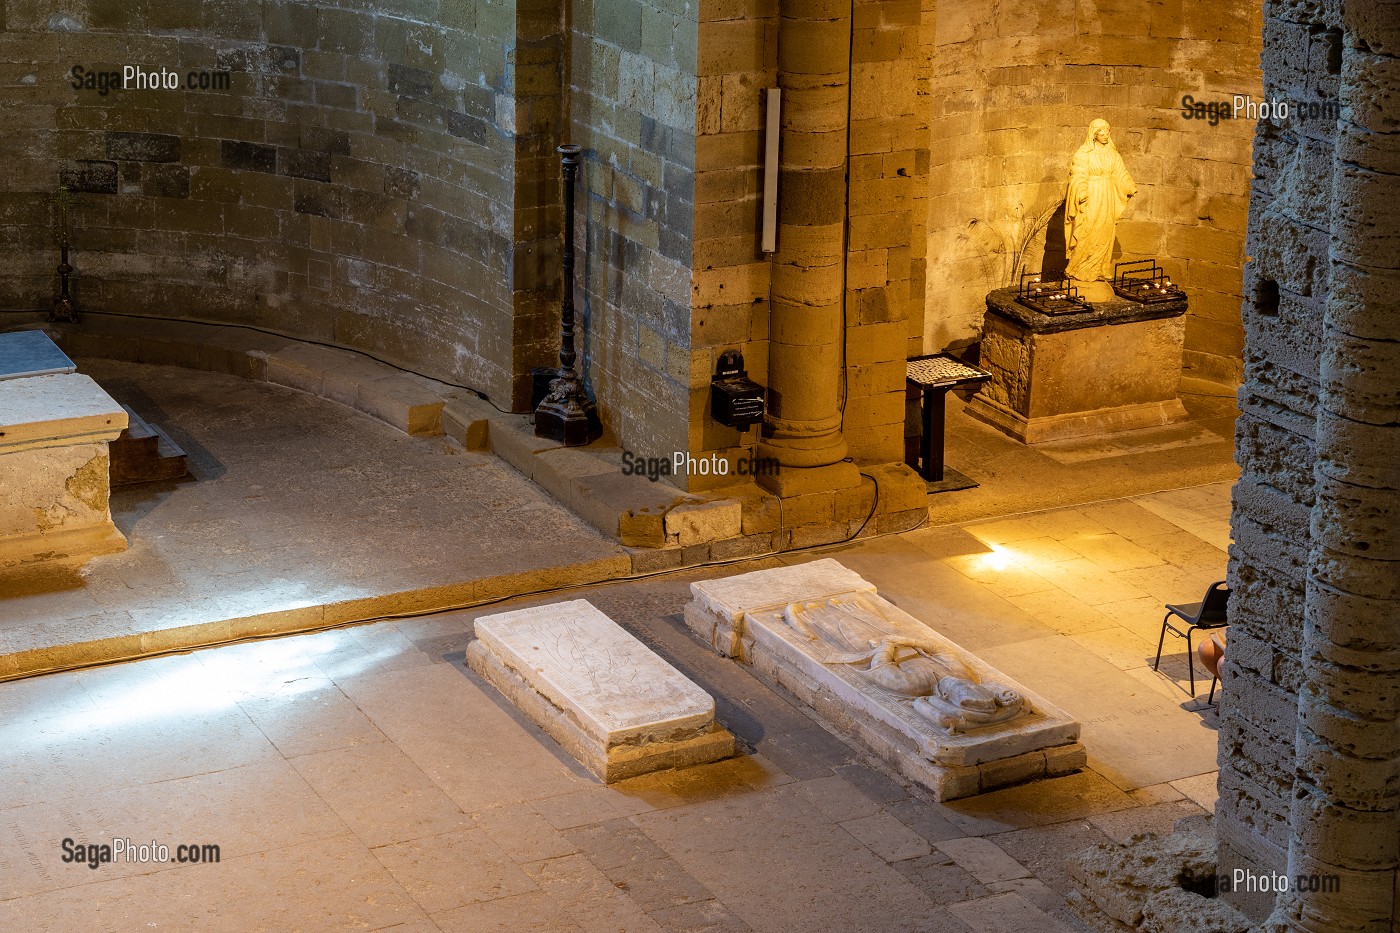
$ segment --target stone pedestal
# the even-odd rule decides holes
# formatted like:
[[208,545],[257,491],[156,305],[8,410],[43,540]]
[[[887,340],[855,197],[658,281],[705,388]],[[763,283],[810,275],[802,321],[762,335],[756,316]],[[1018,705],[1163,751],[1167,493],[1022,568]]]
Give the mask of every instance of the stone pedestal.
[[1147,305],[1120,299],[1092,304],[1089,311],[1050,316],[1015,302],[1015,289],[1001,289],[989,294],[979,364],[994,375],[968,406],[968,412],[1027,444],[1165,425],[1188,417],[1177,395],[1180,381],[1186,300]]
[[109,470],[108,445],[128,424],[127,412],[89,377],[74,373],[0,380],[0,567],[54,558],[84,557],[124,550],[127,542],[111,521],[109,506]]

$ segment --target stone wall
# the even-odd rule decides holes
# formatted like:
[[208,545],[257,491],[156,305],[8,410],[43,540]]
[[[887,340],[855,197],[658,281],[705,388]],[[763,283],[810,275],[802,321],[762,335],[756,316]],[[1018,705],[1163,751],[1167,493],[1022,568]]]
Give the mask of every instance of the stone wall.
[[[525,410],[531,367],[552,364],[557,343],[560,174],[555,145],[567,139],[585,147],[577,216],[581,361],[607,425],[624,446],[645,457],[713,453],[732,461],[752,452],[760,432],[729,429],[711,418],[709,385],[720,352],[739,349],[754,380],[768,386],[770,260],[758,248],[765,89],[777,85],[778,0],[697,4],[683,0],[510,0],[444,5],[425,0],[362,4],[274,2],[256,7],[76,0],[56,14],[14,4],[4,21],[0,57],[14,76],[0,124],[20,144],[0,192],[0,308],[42,309],[54,288],[50,195],[62,181],[74,189],[75,292],[84,309],[247,325],[353,349],[485,392],[500,406]],[[855,3],[851,113],[849,194],[840,209],[848,249],[841,413],[857,460],[883,463],[900,458],[902,363],[922,299],[923,201],[927,161],[915,92],[921,27],[918,0]],[[69,85],[72,64],[108,73],[129,62],[150,70],[227,72],[230,88],[101,92]],[[699,489],[733,480],[680,476],[673,481]]]
[[856,462],[898,462],[904,458],[905,386],[906,362],[923,319],[929,150],[927,113],[921,105],[919,82],[928,69],[923,58],[921,5],[918,0],[858,0],[854,7],[849,165],[844,432]]
[[1400,325],[1395,314],[1400,274],[1400,3],[1266,3],[1262,76],[1266,95],[1299,102],[1341,102],[1340,119],[1261,121],[1256,135],[1245,282],[1245,374],[1236,453],[1242,472],[1234,497],[1229,648],[1223,674],[1217,827],[1221,868],[1336,875],[1341,890],[1284,897],[1230,895],[1235,904],[1258,918],[1272,910],[1290,929],[1391,930],[1400,829],[1394,777],[1400,756],[1400,708],[1393,688],[1400,658],[1400,552],[1394,516],[1400,501]]
[[769,386],[769,306],[771,275],[770,258],[761,251],[762,192],[767,89],[777,87],[778,0],[701,4],[700,65],[695,169],[694,288],[691,304],[695,378],[691,386],[692,449],[714,453],[731,461],[752,453],[760,429],[757,425],[742,433],[710,419],[709,382],[720,354],[731,348],[742,353],[750,379]]
[[927,50],[933,69],[927,92],[933,141],[928,210],[928,299],[923,331],[925,352],[969,344],[978,337],[987,291],[1011,284],[1018,269],[1040,270],[1047,248],[1063,262],[1062,203],[1071,153],[1083,142],[1090,120],[1103,116],[1139,189],[1117,230],[1123,260],[1154,257],[1188,290],[1192,307],[1187,322],[1184,375],[1235,385],[1240,378],[1240,278],[1246,217],[1252,120],[1184,120],[1181,110],[1182,95],[1205,101],[1229,100],[1236,93],[1261,98],[1257,63],[1260,29],[1259,4],[1245,0],[1170,0],[1160,3],[1019,0],[995,5],[925,1],[933,26]]
[[[528,367],[548,362],[557,312],[549,299],[557,282],[551,214],[558,168],[538,160],[558,136],[561,32],[557,6],[537,0],[442,4],[401,0],[373,5],[274,1],[260,5],[74,0],[61,8],[9,3],[0,46],[9,85],[0,124],[12,146],[0,193],[1,307],[43,308],[52,293],[51,213],[46,200],[61,180],[78,192],[73,234],[76,293],[85,308],[245,324],[358,349],[486,392],[502,406],[524,407]],[[129,63],[151,70],[229,72],[229,90],[96,90],[70,87],[70,67],[108,71]]]
[[571,141],[584,147],[577,230],[581,249],[579,271],[585,337],[582,358],[606,424],[629,450],[646,457],[671,457],[675,451],[690,451],[691,404],[692,368],[691,278],[698,39],[697,4],[676,0],[578,0],[571,5]]

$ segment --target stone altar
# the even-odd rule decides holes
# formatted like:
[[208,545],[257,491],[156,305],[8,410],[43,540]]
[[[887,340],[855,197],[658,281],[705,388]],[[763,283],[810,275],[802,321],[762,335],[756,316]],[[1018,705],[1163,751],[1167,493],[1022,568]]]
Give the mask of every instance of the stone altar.
[[1014,682],[878,595],[875,586],[833,559],[691,584],[693,598],[684,611],[687,625],[721,654],[750,665],[797,696],[838,731],[944,801],[969,796],[998,787],[1077,770],[1085,765],[1085,749],[1078,743],[1079,727],[1067,714]]
[[89,377],[75,373],[71,364],[46,335],[29,330],[0,336],[0,459],[0,567],[50,559],[85,557],[125,550],[126,540],[111,521],[108,444],[127,426],[127,412]]
[[1006,288],[988,294],[979,365],[994,375],[967,407],[968,412],[1027,444],[1164,425],[1188,418],[1179,396],[1186,299],[1149,304],[1117,299],[1092,303],[1086,312],[1049,315],[1016,302],[1016,289]]
[[466,653],[469,665],[606,784],[658,770],[686,767],[732,756],[734,737],[714,721],[714,699],[588,602],[582,599],[480,617],[475,624],[476,637]]

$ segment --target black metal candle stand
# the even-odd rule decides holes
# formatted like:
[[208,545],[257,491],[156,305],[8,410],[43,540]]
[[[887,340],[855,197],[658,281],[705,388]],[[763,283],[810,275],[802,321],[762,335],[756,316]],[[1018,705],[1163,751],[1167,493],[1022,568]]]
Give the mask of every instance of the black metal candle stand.
[[1114,269],[1114,276],[1111,283],[1113,290],[1119,297],[1139,303],[1152,304],[1185,299],[1185,292],[1173,283],[1154,259],[1148,259],[1116,263]]
[[1019,303],[1047,315],[1058,315],[1076,313],[1092,310],[1090,305],[1080,297],[1078,290],[1067,277],[1044,276],[1039,272],[1023,272],[1019,281],[1015,300]]
[[70,278],[74,270],[69,261],[68,210],[72,197],[67,186],[62,185],[53,199],[59,207],[59,231],[60,261],[56,269],[60,280],[60,291],[47,317],[49,322],[74,323],[78,322],[78,309],[75,301],[70,293]]
[[573,224],[575,188],[580,160],[581,146],[566,144],[556,148],[561,156],[564,184],[565,209],[563,220],[563,291],[561,309],[561,335],[560,366],[557,377],[550,382],[548,392],[535,410],[535,434],[571,446],[585,445],[601,436],[601,426],[596,410],[575,368],[574,328],[575,312],[573,300],[574,282],[574,247]]

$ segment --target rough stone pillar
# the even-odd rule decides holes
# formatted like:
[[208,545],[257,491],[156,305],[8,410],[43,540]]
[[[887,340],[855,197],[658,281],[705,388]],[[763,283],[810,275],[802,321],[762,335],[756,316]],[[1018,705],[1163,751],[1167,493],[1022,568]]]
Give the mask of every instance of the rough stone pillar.
[[1344,2],[1343,6],[1342,115],[1332,169],[1330,264],[1332,286],[1325,314],[1317,419],[1316,501],[1313,508],[1296,740],[1296,769],[1289,822],[1288,875],[1336,875],[1340,883],[1335,892],[1315,892],[1296,885],[1277,901],[1268,929],[1337,932],[1394,930],[1397,866],[1400,862],[1400,527],[1395,519],[1400,500],[1400,197],[1400,1]]
[[843,361],[843,309],[845,274],[851,18],[852,0],[781,0],[778,49],[779,81],[783,91],[777,252],[773,260],[769,338],[769,410],[763,429],[759,454],[778,458],[778,473],[760,477],[759,482],[783,497],[859,485],[860,479],[841,432],[840,392]]

